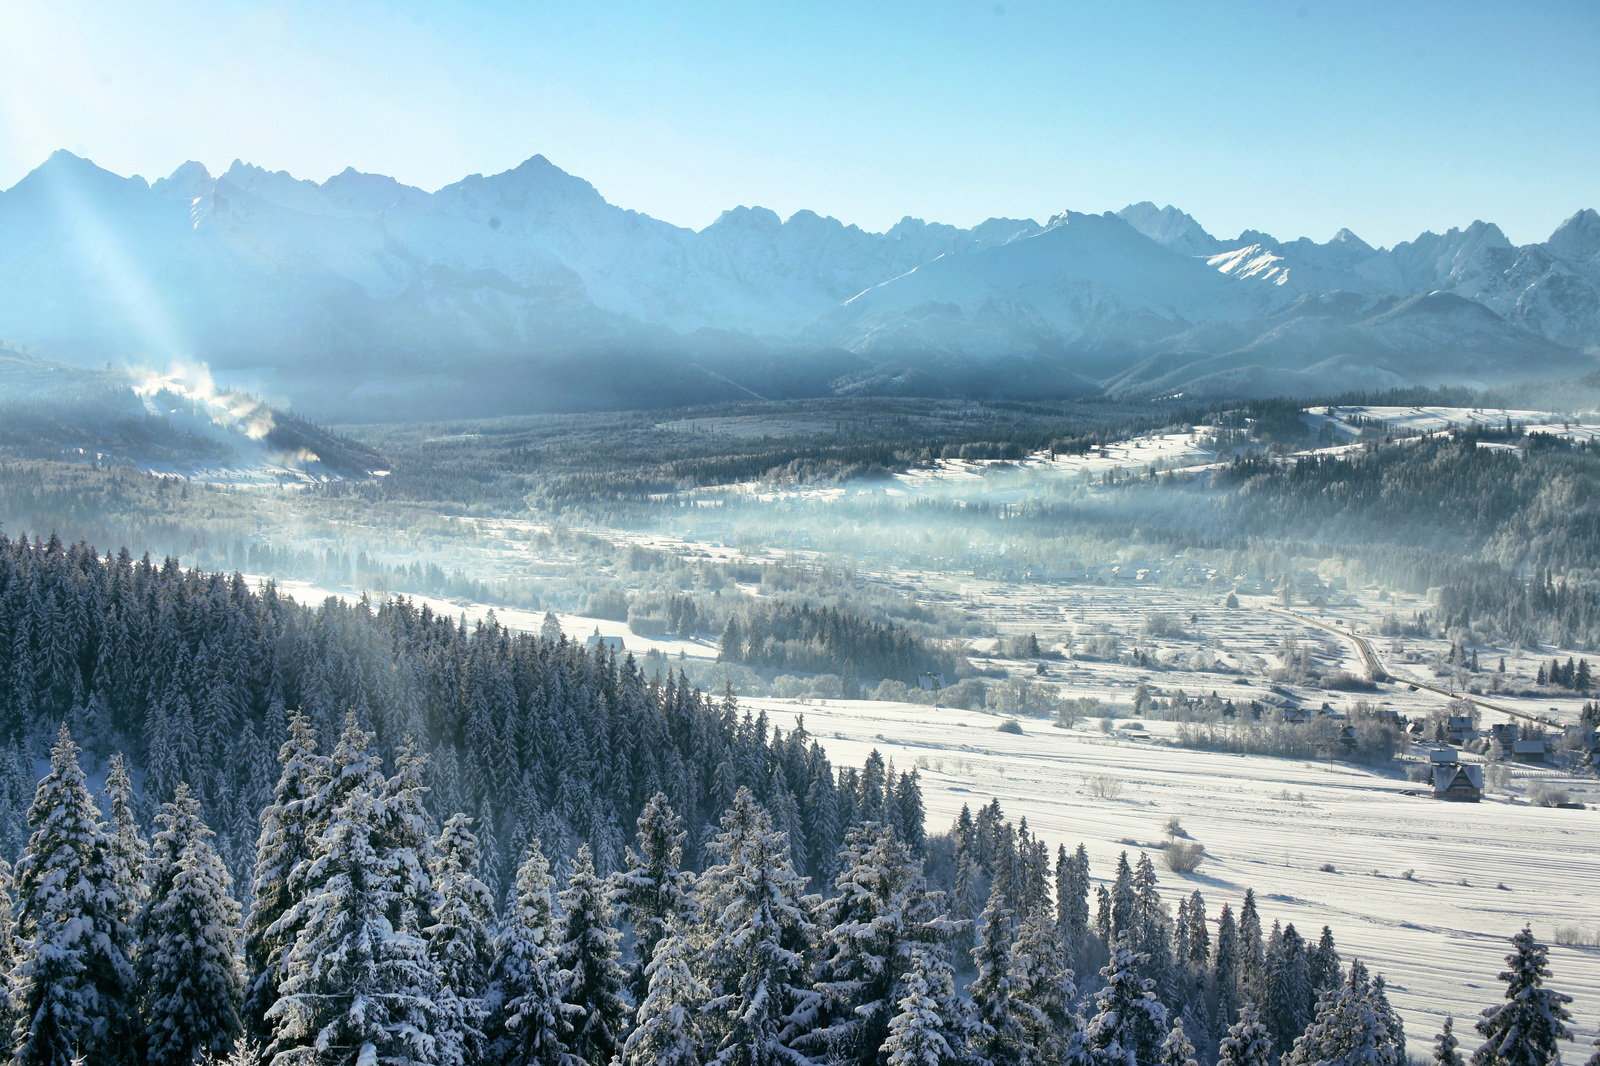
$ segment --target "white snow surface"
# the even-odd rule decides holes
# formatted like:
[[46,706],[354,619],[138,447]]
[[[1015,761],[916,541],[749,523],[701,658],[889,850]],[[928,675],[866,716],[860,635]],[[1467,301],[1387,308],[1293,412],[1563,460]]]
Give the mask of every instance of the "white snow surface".
[[[798,719],[821,741],[835,765],[859,765],[875,747],[903,771],[919,765],[930,832],[946,831],[964,803],[976,808],[997,796],[1008,818],[1022,818],[1049,846],[1086,844],[1097,884],[1110,880],[1118,852],[1158,849],[1170,816],[1207,849],[1207,859],[1194,875],[1172,874],[1155,855],[1164,902],[1201,890],[1213,922],[1225,901],[1237,910],[1246,888],[1255,888],[1264,922],[1291,922],[1311,940],[1330,924],[1343,958],[1360,957],[1389,980],[1391,999],[1404,1016],[1413,1053],[1425,1048],[1449,1014],[1469,1048],[1471,1020],[1500,997],[1505,941],[1527,921],[1547,944],[1556,926],[1583,928],[1592,940],[1600,926],[1592,892],[1600,880],[1600,810],[1559,810],[1487,800],[1478,804],[1452,804],[1399,794],[1408,784],[1348,765],[1191,751],[1161,742],[1168,723],[1143,723],[1150,740],[1100,735],[1094,721],[1063,731],[1042,720],[1024,720],[1024,736],[998,732],[1001,719],[986,713],[871,701],[745,700],[788,732]],[[1586,1045],[1600,1019],[1600,949],[1551,945],[1552,986],[1574,996],[1575,1029]],[[1088,782],[1102,774],[1122,784],[1120,798],[1092,797]]]

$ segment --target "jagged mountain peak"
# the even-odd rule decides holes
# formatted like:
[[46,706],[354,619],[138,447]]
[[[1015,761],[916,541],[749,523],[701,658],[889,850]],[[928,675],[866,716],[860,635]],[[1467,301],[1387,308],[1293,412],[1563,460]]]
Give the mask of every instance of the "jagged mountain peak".
[[1220,243],[1191,216],[1169,204],[1159,209],[1152,201],[1148,200],[1126,206],[1116,214],[1141,233],[1161,244],[1191,255],[1213,255],[1221,250]]
[[1552,234],[1546,244],[1552,254],[1579,262],[1589,262],[1600,258],[1600,213],[1589,207],[1579,211],[1563,222]]

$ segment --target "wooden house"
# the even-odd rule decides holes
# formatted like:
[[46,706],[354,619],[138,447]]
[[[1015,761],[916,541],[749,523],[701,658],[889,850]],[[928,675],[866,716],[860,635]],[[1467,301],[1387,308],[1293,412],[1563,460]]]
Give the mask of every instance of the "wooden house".
[[1513,761],[1521,763],[1544,764],[1547,760],[1548,752],[1547,743],[1541,736],[1515,740],[1512,751]]
[[614,653],[620,653],[625,650],[625,638],[613,636],[603,636],[597,632],[586,638],[586,648],[592,650],[598,646],[603,647],[608,651]]
[[1476,732],[1473,726],[1471,716],[1465,715],[1451,715],[1448,720],[1447,727],[1451,743],[1459,745],[1464,743],[1473,738]]
[[1481,765],[1455,762],[1439,762],[1432,767],[1433,798],[1451,801],[1468,802],[1478,802],[1482,799],[1483,779],[1483,769]]

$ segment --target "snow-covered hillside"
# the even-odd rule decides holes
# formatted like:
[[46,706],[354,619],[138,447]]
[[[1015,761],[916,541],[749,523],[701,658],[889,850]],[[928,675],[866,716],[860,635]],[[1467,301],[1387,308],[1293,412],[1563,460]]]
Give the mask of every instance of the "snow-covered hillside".
[[[1321,390],[1328,382],[1373,385],[1566,377],[1594,366],[1575,350],[1600,345],[1600,215],[1580,211],[1544,243],[1516,248],[1490,223],[1376,250],[1346,230],[1324,245],[1247,231],[1231,241],[1213,237],[1184,212],[1143,203],[1102,215],[1065,212],[1046,222],[994,218],[968,230],[909,218],[878,234],[803,210],[784,220],[763,207],[737,207],[697,233],[609,203],[593,186],[537,155],[504,174],[470,176],[433,193],[349,169],[319,184],[237,161],[221,176],[192,161],[154,182],[118,176],[60,151],[0,197],[0,335],[79,363],[204,361],[232,380],[278,391],[327,411],[346,401],[430,410],[452,397],[464,411],[633,406],[767,396],[873,391],[965,394],[986,380],[992,393],[1075,395],[1113,377],[1123,392]],[[1432,292],[1469,306],[1396,337],[1348,328]],[[1354,294],[1370,313],[1325,329],[1322,303]]]

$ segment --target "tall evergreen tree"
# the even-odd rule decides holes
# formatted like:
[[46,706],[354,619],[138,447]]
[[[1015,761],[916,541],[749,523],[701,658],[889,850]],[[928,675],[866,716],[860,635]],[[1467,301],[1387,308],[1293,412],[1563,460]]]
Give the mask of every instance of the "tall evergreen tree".
[[435,958],[443,981],[457,996],[468,999],[480,999],[488,983],[488,971],[492,961],[491,937],[495,919],[493,893],[476,877],[481,858],[477,839],[470,830],[472,819],[458,813],[446,822],[435,845],[432,866],[432,884],[441,901],[433,925],[426,930],[431,955]]
[[1237,1021],[1229,1027],[1219,1043],[1217,1066],[1273,1066],[1273,1049],[1270,1036],[1252,1003],[1246,1002],[1239,1008]]
[[1020,1066],[1028,1061],[1028,1035],[1018,1018],[1012,1002],[1014,988],[1011,967],[1011,952],[1015,937],[1013,911],[1006,905],[1005,886],[998,877],[991,889],[989,900],[980,918],[978,942],[973,951],[973,961],[977,973],[969,989],[977,1016],[975,1052],[991,1066]]
[[1573,1039],[1567,1024],[1572,1018],[1568,1007],[1571,997],[1543,986],[1549,976],[1548,948],[1534,939],[1530,928],[1526,927],[1512,938],[1513,951],[1505,957],[1510,967],[1498,976],[1506,985],[1505,1002],[1486,1009],[1476,1027],[1486,1041],[1472,1057],[1473,1066],[1548,1066],[1559,1061],[1559,1042]]
[[710,997],[705,1007],[712,1064],[719,1066],[807,1066],[809,1059],[788,1044],[793,1035],[789,1015],[800,1003],[804,956],[815,929],[801,900],[803,881],[792,867],[786,842],[747,788],[740,787],[721,822],[721,831],[707,847],[720,860],[701,875],[695,889],[702,916],[700,971]]
[[1100,1066],[1152,1066],[1158,1061],[1162,1044],[1169,1028],[1167,1008],[1155,997],[1153,980],[1139,977],[1140,966],[1146,961],[1130,950],[1131,936],[1123,936],[1114,947],[1110,961],[1100,972],[1104,985],[1094,998],[1094,1015],[1086,1024],[1084,1034],[1092,1061]]
[[485,1001],[488,1066],[577,1066],[582,1060],[572,1055],[564,1041],[570,1032],[569,1013],[561,999],[559,967],[552,952],[552,905],[548,865],[535,838],[517,874],[513,898],[494,943],[494,954]]
[[1047,908],[1039,908],[1022,922],[1019,933],[1010,953],[1013,1010],[1026,1034],[1035,1061],[1046,1066],[1060,1066],[1073,1056],[1080,1036],[1072,1005],[1076,992],[1073,976],[1058,936],[1056,923]]
[[814,1028],[798,1045],[831,1063],[875,1066],[902,993],[897,983],[910,967],[913,947],[937,940],[932,924],[937,917],[920,864],[894,827],[875,821],[848,830],[834,886],[837,894],[825,902],[820,913],[822,958],[814,986],[820,1001]]
[[630,847],[625,852],[625,869],[616,875],[613,894],[620,916],[632,926],[636,959],[628,977],[634,1000],[642,1005],[647,992],[649,968],[669,922],[677,921],[686,929],[692,927],[697,918],[689,891],[693,877],[682,868],[685,834],[681,817],[672,808],[665,793],[657,792],[646,804],[637,821],[637,851]]
[[629,1009],[622,993],[628,978],[618,961],[620,935],[605,884],[596,873],[588,845],[581,846],[567,887],[559,896],[564,923],[554,951],[560,970],[561,998],[571,1010],[574,1029],[568,1043],[574,1055],[593,1066],[606,1066],[620,1045]]
[[679,931],[679,918],[669,917],[662,929],[647,970],[647,991],[639,1007],[637,1025],[626,1041],[621,1053],[622,1066],[698,1066],[702,1061],[703,1036],[698,1015],[707,995],[704,985],[694,976],[691,950],[687,940]]
[[200,818],[200,803],[181,782],[172,800],[161,807],[146,876],[153,895],[138,918],[139,950],[136,969],[142,1001],[144,1061],[150,1066],[185,1066],[229,1056],[242,1030],[238,1010],[243,990],[235,953],[239,932],[239,905],[230,897],[231,876],[210,842],[213,834]]
[[973,1025],[969,1009],[955,993],[953,975],[938,949],[917,945],[911,951],[911,966],[899,983],[902,992],[883,1047],[886,1066],[957,1066],[969,1062]]
[[298,930],[300,913],[295,910],[296,895],[290,886],[291,875],[310,861],[313,838],[319,830],[315,801],[324,788],[329,772],[328,760],[316,753],[316,737],[308,718],[296,712],[288,721],[288,734],[279,751],[280,774],[271,803],[261,811],[251,909],[244,925],[243,950],[246,984],[242,1015],[247,1036],[263,1049],[271,1042],[274,1027],[266,1015],[278,998],[287,963],[287,955]]
[[107,801],[112,860],[116,869],[116,878],[125,906],[123,920],[131,926],[144,906],[148,893],[143,874],[148,856],[148,847],[140,832],[139,824],[133,810],[133,787],[123,754],[119,752],[112,755],[108,768],[105,789]]
[[382,800],[357,768],[365,763],[348,728],[339,748],[352,750],[348,759],[334,758],[357,783],[332,811],[328,825],[312,843],[312,868],[307,880],[316,890],[303,901],[304,917],[288,957],[280,998],[267,1014],[275,1028],[272,1052],[276,1066],[403,1066],[444,1066],[441,1045],[451,1043],[438,1002],[439,982],[421,936],[403,930],[415,920],[391,921],[391,915],[403,912],[407,901],[397,864],[384,858],[377,845]]
[[33,832],[17,867],[17,930],[21,957],[12,976],[16,1011],[13,1038],[15,1066],[120,1066],[132,1062],[138,1029],[133,970],[128,958],[132,934],[120,916],[126,912],[110,838],[78,762],[79,749],[63,723],[51,752],[51,769],[39,783],[27,819]]

